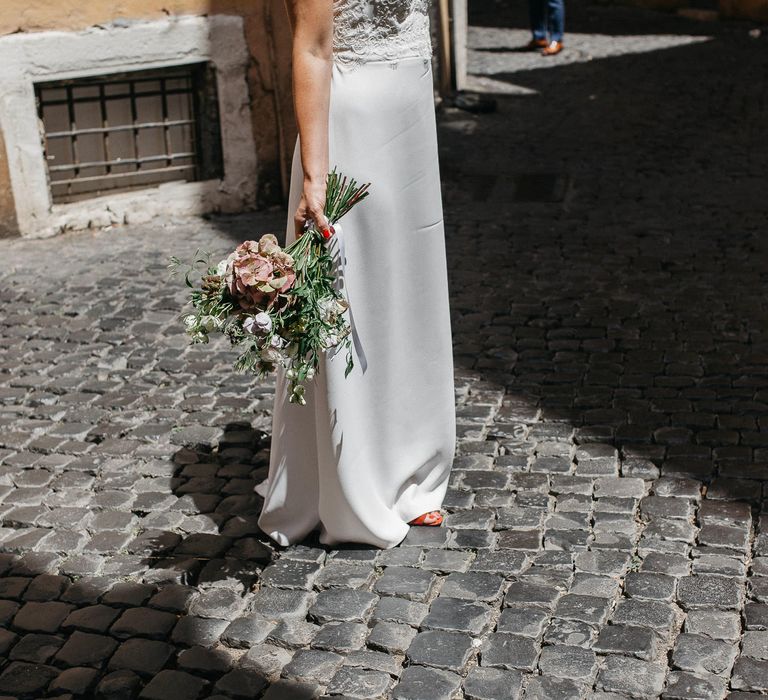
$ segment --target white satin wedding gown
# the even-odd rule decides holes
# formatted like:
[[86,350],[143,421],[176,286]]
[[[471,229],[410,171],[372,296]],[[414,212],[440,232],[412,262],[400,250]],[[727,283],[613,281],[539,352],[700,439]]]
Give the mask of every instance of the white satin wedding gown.
[[[322,544],[353,542],[388,548],[400,542],[408,532],[408,521],[423,513],[441,508],[456,446],[452,346],[431,63],[428,0],[334,0],[334,59],[330,92],[329,135],[330,164],[361,182],[371,182],[370,195],[341,220],[342,230],[331,243],[344,251],[343,285],[351,305],[355,368],[345,379],[345,352],[324,359],[315,380],[307,386],[307,406],[288,404],[283,373],[277,379],[269,476],[256,490],[266,497],[258,524],[278,544],[295,543],[317,528]],[[292,166],[287,241],[295,239],[292,216],[299,202],[303,178],[297,140]]]

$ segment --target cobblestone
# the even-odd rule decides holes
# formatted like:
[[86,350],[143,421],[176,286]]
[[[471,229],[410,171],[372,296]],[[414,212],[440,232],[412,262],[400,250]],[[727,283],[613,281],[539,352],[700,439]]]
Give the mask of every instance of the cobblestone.
[[119,639],[125,639],[140,636],[158,639],[164,639],[174,627],[178,619],[175,614],[147,608],[136,607],[127,609],[110,628],[110,633]]
[[764,660],[768,660],[768,633],[758,632],[745,632],[742,641],[742,655],[748,657]]
[[348,653],[363,647],[369,631],[367,626],[359,623],[339,622],[331,622],[321,627],[312,640],[312,647],[342,653]]
[[256,527],[260,500],[252,491],[268,465],[273,385],[231,372],[234,353],[223,342],[189,348],[177,320],[185,289],[165,275],[168,256],[199,248],[220,254],[256,231],[283,229],[282,209],[234,217],[162,221],[61,236],[50,241],[3,240],[0,305],[0,696],[15,697],[278,699],[325,697],[494,700],[504,699],[749,698],[768,694],[768,556],[765,423],[768,419],[766,315],[762,304],[766,254],[765,153],[754,146],[767,118],[763,75],[768,69],[765,33],[751,38],[747,22],[707,22],[617,5],[570,3],[567,50],[551,59],[512,50],[527,40],[525,6],[479,0],[470,4],[470,86],[495,93],[497,112],[478,115],[444,106],[438,118],[452,303],[458,430],[457,456],[442,528],[413,528],[400,547],[384,552],[364,547],[325,548],[313,537],[291,548],[275,547]]
[[597,688],[605,691],[631,695],[637,697],[656,697],[662,692],[665,676],[665,670],[664,666],[622,656],[607,656],[604,663],[599,672],[597,680]]
[[610,605],[610,601],[601,597],[573,594],[567,594],[560,598],[555,608],[554,613],[556,617],[571,620],[579,621],[591,624],[602,624],[606,619],[608,615]]
[[670,631],[675,624],[677,617],[677,610],[673,607],[657,601],[646,601],[631,599],[624,599],[619,602],[612,616],[612,623],[648,627],[662,633]]
[[202,690],[209,684],[204,680],[184,672],[173,670],[165,669],[153,678],[142,691],[139,697],[149,700],[171,700],[194,699],[200,697]]
[[480,652],[480,665],[490,667],[494,667],[511,670],[516,669],[533,671],[538,653],[534,641],[528,638],[517,635],[497,632],[488,636],[484,642]]
[[124,698],[133,698],[142,686],[142,681],[137,675],[129,671],[126,670],[122,671],[115,671],[104,676],[97,686],[96,691],[96,696],[99,700],[109,698],[118,698],[121,700]]
[[470,670],[464,683],[464,696],[469,700],[496,700],[500,698],[507,698],[511,700],[517,700],[520,696],[520,692],[522,680],[522,673],[492,668],[481,668],[477,667]]
[[409,646],[406,654],[411,663],[420,665],[431,666],[457,672],[464,672],[474,651],[471,636],[456,632],[428,630],[417,634]]
[[456,674],[446,671],[418,666],[410,666],[404,670],[399,682],[394,688],[393,697],[397,700],[451,700],[461,685],[462,677]]
[[685,609],[706,608],[722,608],[729,609],[738,608],[742,605],[743,585],[737,580],[704,575],[681,578],[678,584],[678,600]]
[[488,573],[452,573],[447,576],[441,590],[441,596],[493,602],[500,598],[504,585],[503,579],[499,576]]
[[24,604],[13,618],[13,626],[24,631],[35,632],[56,632],[63,621],[72,610],[72,606],[59,602],[32,602]]
[[222,697],[247,698],[257,697],[268,685],[265,679],[256,673],[240,669],[234,669],[221,677],[216,683],[215,690],[222,693]]
[[660,640],[657,634],[651,629],[644,627],[625,625],[610,625],[601,629],[593,647],[597,652],[609,654],[614,653],[630,655],[646,660],[652,660],[657,656]]
[[367,643],[371,648],[392,653],[397,653],[402,654],[407,650],[416,634],[416,630],[408,625],[380,620],[375,623],[368,638]]
[[273,630],[268,634],[268,640],[279,645],[294,649],[304,647],[310,644],[319,630],[318,626],[306,621],[294,619],[280,621]]
[[555,645],[543,647],[538,665],[543,675],[583,681],[591,680],[597,670],[597,657],[593,651],[576,646]]
[[292,651],[267,643],[252,646],[245,655],[240,658],[239,663],[240,667],[250,670],[263,678],[273,681],[279,677],[283,668],[291,659],[293,655]]
[[678,637],[672,656],[672,663],[676,668],[702,674],[728,675],[738,652],[732,644],[723,641],[713,640],[700,635],[683,634]]
[[[424,604],[411,604],[399,599],[384,598],[377,607],[372,618],[375,622],[369,644],[376,645],[383,635],[385,645],[390,646],[394,640],[393,636],[398,638],[397,644],[409,644],[416,632],[415,628],[428,612]],[[381,622],[386,625],[379,629]]]
[[625,579],[625,590],[628,596],[641,599],[659,600],[668,602],[673,600],[677,581],[674,577],[661,574],[648,573],[630,572]]
[[[725,697],[727,684],[726,679],[710,675],[703,676],[685,672],[670,672],[667,681],[667,686],[662,697],[665,698],[685,700],[694,699],[719,700]],[[734,698],[734,693],[729,696]]]
[[55,656],[56,662],[67,666],[91,666],[99,668],[112,654],[118,646],[118,642],[107,636],[76,631],[68,639]]
[[221,640],[229,646],[247,648],[263,642],[276,626],[275,622],[265,619],[259,615],[252,615],[237,618],[230,623],[221,635]]
[[82,668],[71,668],[63,671],[53,680],[49,686],[50,691],[56,693],[70,693],[75,696],[80,696],[87,695],[92,689],[99,677],[99,673],[96,669]]
[[183,669],[193,672],[197,672],[205,674],[211,674],[224,673],[229,670],[233,663],[233,659],[226,654],[218,650],[213,650],[200,647],[192,647],[181,652],[178,656],[178,666]]
[[328,692],[332,695],[341,695],[353,698],[379,698],[385,695],[392,683],[391,677],[384,673],[359,668],[343,667],[334,675],[328,686]]
[[299,649],[288,664],[283,668],[283,675],[287,678],[302,681],[315,681],[321,683],[327,683],[335,674],[343,662],[343,657],[330,651]]
[[[372,593],[353,590],[328,590],[320,593],[314,603],[309,609],[309,616],[319,622],[337,621],[364,622],[379,599]],[[408,604],[403,604],[403,608],[408,608]],[[393,605],[399,605],[394,600]]]
[[43,693],[51,680],[58,676],[58,671],[52,667],[39,664],[33,664],[17,661],[13,661],[5,668],[0,676],[0,691],[10,696],[34,696]]
[[28,661],[26,662],[45,664],[56,654],[64,642],[63,638],[54,635],[32,634],[28,634],[23,636],[15,645],[10,653],[6,656],[12,660]]
[[550,619],[550,613],[546,610],[534,608],[505,608],[499,617],[497,625],[497,631],[514,633],[535,638],[540,638]]

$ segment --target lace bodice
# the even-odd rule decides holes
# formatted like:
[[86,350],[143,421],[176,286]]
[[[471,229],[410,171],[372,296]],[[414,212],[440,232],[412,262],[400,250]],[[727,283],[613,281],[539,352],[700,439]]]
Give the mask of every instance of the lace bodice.
[[333,52],[335,60],[352,64],[375,60],[395,61],[403,58],[414,57],[430,58],[432,53],[428,10],[430,0],[334,0]]

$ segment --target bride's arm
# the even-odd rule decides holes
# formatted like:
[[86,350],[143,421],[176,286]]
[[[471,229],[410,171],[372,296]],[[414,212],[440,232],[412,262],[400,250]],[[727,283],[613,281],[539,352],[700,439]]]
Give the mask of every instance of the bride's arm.
[[286,0],[293,32],[293,45],[292,54],[293,98],[299,133],[302,166],[304,174],[303,192],[301,200],[294,217],[297,235],[300,235],[305,220],[312,219],[320,230],[328,228],[328,222],[323,213],[326,193],[326,178],[328,171],[328,118],[332,61],[332,26],[333,19],[332,0]]

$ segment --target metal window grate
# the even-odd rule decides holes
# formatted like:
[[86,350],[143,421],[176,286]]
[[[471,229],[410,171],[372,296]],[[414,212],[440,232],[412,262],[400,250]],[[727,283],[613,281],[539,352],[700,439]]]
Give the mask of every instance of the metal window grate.
[[44,133],[44,146],[53,203],[69,202],[111,192],[130,190],[178,180],[190,181],[220,177],[223,171],[214,70],[208,63],[42,83],[35,85],[38,110]]

